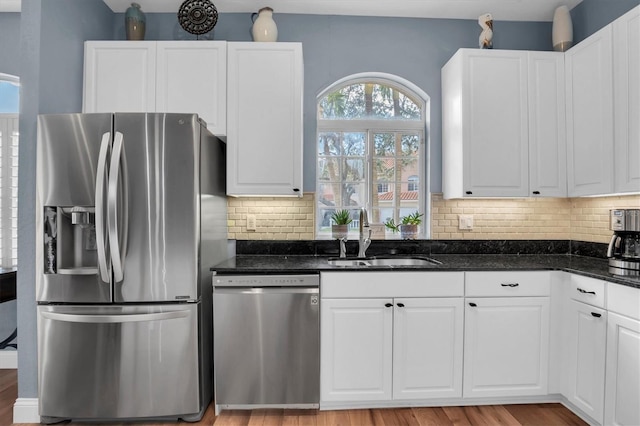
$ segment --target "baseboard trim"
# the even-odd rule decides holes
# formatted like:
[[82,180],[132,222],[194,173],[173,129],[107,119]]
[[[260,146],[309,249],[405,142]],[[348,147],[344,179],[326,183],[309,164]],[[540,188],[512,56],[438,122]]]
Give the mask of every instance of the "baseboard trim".
[[18,351],[12,350],[0,350],[0,369],[17,369]]
[[18,398],[14,404],[13,413],[13,423],[40,423],[40,419],[38,405],[38,398]]

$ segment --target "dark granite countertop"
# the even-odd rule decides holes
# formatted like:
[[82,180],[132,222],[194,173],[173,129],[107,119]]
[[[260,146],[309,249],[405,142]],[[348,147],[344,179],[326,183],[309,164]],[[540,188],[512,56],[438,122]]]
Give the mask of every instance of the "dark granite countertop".
[[628,277],[609,274],[607,260],[593,257],[567,254],[431,254],[427,256],[422,254],[414,255],[420,257],[428,257],[442,263],[438,265],[393,267],[385,266],[349,267],[329,265],[327,261],[330,256],[314,255],[267,255],[241,254],[227,261],[214,266],[211,270],[221,274],[304,274],[331,271],[404,271],[408,270],[441,271],[502,271],[525,270],[559,270],[634,287],[640,289],[640,276]]

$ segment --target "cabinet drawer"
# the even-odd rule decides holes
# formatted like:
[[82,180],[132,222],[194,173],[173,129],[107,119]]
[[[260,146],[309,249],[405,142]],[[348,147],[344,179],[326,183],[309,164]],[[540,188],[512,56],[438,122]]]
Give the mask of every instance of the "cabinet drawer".
[[640,321],[640,289],[623,285],[611,283],[606,283],[607,287],[607,310],[627,316]]
[[519,271],[481,272],[465,272],[465,296],[470,297],[545,296],[550,295],[550,273],[547,271]]
[[571,274],[570,277],[570,285],[569,294],[572,299],[595,306],[603,308],[605,307],[605,282],[597,279]]
[[350,298],[407,297],[455,297],[464,295],[464,272],[387,272],[374,271],[370,272],[321,272],[321,298]]

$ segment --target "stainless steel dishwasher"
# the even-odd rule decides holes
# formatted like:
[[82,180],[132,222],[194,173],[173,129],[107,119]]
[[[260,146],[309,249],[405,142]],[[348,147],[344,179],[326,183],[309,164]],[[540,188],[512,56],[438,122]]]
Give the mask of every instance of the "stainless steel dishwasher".
[[319,275],[213,275],[214,319],[214,353],[215,403],[220,409],[269,407],[290,408],[317,408],[319,404],[320,349],[319,344]]

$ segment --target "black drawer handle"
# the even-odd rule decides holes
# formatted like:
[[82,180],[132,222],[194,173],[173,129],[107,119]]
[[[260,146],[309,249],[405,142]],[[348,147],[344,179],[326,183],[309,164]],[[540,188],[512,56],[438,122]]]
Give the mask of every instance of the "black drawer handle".
[[406,306],[402,303],[397,303],[397,306],[401,308]]
[[591,312],[591,314],[593,317],[600,318],[602,315],[599,313]]
[[519,283],[502,283],[501,286],[506,287],[515,287],[519,286]]
[[478,306],[477,305],[476,303],[471,302],[470,301],[469,306],[474,307]]
[[540,195],[540,191],[533,191],[533,194],[536,195]]
[[387,303],[386,302],[385,307],[393,307],[393,304],[391,303]]
[[468,195],[472,195],[472,191],[466,191],[465,193]]
[[295,192],[299,192],[301,190],[298,188],[293,188],[294,193]]
[[587,291],[580,288],[577,288],[577,291],[581,292],[579,293],[587,294],[591,294],[595,295],[596,293],[593,291]]

